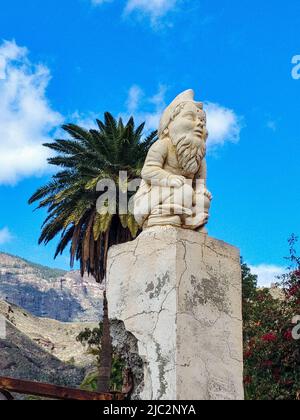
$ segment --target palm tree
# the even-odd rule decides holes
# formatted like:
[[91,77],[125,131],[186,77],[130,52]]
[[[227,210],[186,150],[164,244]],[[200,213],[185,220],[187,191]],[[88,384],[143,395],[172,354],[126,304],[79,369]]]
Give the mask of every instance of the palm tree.
[[[79,261],[81,274],[92,275],[99,284],[105,280],[108,250],[110,246],[126,242],[135,238],[139,231],[138,227],[132,214],[123,215],[118,213],[119,205],[117,201],[117,213],[113,215],[108,213],[98,213],[96,204],[99,197],[102,193],[97,191],[98,182],[104,179],[113,179],[117,186],[117,199],[119,188],[124,188],[119,182],[119,171],[127,171],[128,181],[140,176],[143,163],[149,149],[157,138],[157,133],[153,132],[143,140],[144,123],[136,128],[133,117],[125,125],[120,117],[118,121],[109,113],[105,113],[104,122],[97,120],[98,129],[87,130],[74,124],[69,124],[62,127],[71,139],[57,139],[52,143],[43,145],[56,152],[55,156],[48,159],[49,163],[60,168],[48,184],[38,189],[29,200],[29,204],[39,202],[38,208],[46,208],[48,214],[43,224],[39,243],[47,244],[56,237],[60,235],[54,258],[63,253],[66,247],[70,246],[70,264],[73,269],[75,260]],[[107,309],[106,293],[104,291],[103,348],[103,355],[100,369],[99,392],[108,392],[111,361],[111,347]]]

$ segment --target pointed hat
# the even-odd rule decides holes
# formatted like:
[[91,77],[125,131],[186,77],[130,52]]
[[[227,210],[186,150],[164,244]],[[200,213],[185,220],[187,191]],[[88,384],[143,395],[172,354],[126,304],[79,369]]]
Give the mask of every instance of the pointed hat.
[[193,90],[191,89],[190,89],[185,91],[178,95],[164,111],[160,121],[159,128],[159,135],[161,135],[168,126],[171,120],[175,118],[175,111],[178,106],[183,104],[187,102],[193,102],[201,109],[203,109],[203,104],[200,102],[195,102],[194,97],[195,95]]

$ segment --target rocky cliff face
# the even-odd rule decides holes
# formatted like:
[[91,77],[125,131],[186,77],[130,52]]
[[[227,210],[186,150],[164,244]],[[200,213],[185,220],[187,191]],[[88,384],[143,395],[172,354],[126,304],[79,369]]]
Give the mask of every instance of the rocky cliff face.
[[76,339],[79,333],[86,328],[95,328],[97,324],[91,323],[63,323],[53,320],[35,317],[15,305],[0,301],[0,319],[1,323],[0,346],[0,376],[12,377],[18,379],[22,379],[76,387],[81,383],[87,371],[94,366],[95,360]]
[[86,369],[69,364],[64,363],[44,350],[37,344],[21,332],[12,324],[8,322],[6,327],[7,333],[6,339],[0,338],[0,375],[2,376],[20,379],[31,380],[41,382],[45,382],[57,385],[76,387],[82,382]]
[[21,307],[33,314],[39,317],[45,317],[64,322],[79,321],[99,321],[102,317],[102,298],[103,292],[100,287],[92,277],[85,277],[82,279],[78,271],[66,272],[49,268],[34,264],[20,258],[6,254],[0,253],[0,300],[5,300]]
[[[81,343],[76,340],[77,336],[86,328],[93,329],[97,327],[98,323],[76,322],[71,322],[65,323],[46,318],[39,318],[32,315],[23,309],[15,305],[0,301],[0,320],[5,320],[8,331],[8,341],[10,336],[9,332],[18,330],[18,334],[13,332],[13,336],[22,334],[25,336],[40,348],[41,353],[45,352],[64,363],[76,366],[82,368],[86,368],[94,364],[95,358],[86,351],[87,350]],[[0,367],[3,360],[3,356],[0,351]]]

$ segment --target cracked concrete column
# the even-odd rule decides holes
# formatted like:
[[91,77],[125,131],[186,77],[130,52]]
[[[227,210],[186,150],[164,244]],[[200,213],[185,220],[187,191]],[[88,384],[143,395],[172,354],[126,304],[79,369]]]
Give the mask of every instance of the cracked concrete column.
[[165,400],[221,400],[243,400],[243,363],[241,299],[241,271],[239,250],[225,243],[211,238],[205,234],[173,227],[154,227],[144,231],[135,241],[114,247],[110,250],[108,268],[108,294],[110,318],[124,322],[125,329],[136,337],[140,356],[144,362],[144,384],[138,397],[142,399]]

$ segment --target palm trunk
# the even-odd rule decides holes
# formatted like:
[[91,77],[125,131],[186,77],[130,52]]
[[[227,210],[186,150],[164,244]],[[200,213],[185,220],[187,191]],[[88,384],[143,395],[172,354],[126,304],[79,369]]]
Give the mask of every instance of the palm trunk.
[[104,291],[103,298],[103,333],[101,341],[101,355],[99,368],[98,391],[99,392],[105,393],[110,391],[110,382],[112,363],[112,345],[110,333],[110,326],[108,314],[108,303],[106,295],[106,291]]

